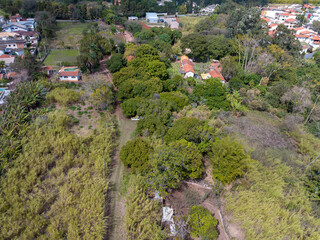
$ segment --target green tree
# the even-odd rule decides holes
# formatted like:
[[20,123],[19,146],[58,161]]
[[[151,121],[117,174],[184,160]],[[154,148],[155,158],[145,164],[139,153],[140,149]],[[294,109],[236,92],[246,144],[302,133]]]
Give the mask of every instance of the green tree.
[[178,8],[179,15],[180,14],[186,14],[187,12],[187,8],[185,4],[184,5],[180,5]]
[[208,59],[208,42],[206,37],[197,33],[192,33],[186,36],[181,39],[181,48],[184,53],[186,49],[190,49],[191,51],[191,53],[187,55],[189,55],[195,59],[196,60],[204,61]]
[[128,141],[124,146],[122,146],[120,153],[120,158],[124,165],[130,168],[131,168],[132,172],[135,173],[145,173],[149,168],[149,164],[150,156],[153,152],[153,149],[149,143],[141,138],[136,138],[136,139]]
[[204,171],[202,160],[202,156],[196,145],[194,143],[188,142],[185,140],[180,140],[170,144],[167,146],[159,147],[155,152],[152,157],[151,162],[151,171],[149,174],[149,180],[151,185],[154,189],[159,191],[165,195],[167,188],[178,188],[182,180],[189,179],[195,179],[199,178],[203,175]]
[[165,142],[172,142],[178,140],[184,139],[190,142],[193,142],[197,144],[208,142],[212,139],[215,131],[202,121],[201,121],[194,117],[184,117],[175,121],[173,125],[168,131],[164,138]]
[[149,100],[142,101],[137,111],[137,115],[143,117],[139,121],[137,126],[137,130],[138,134],[143,135],[151,135],[155,134],[159,136],[163,136],[166,132],[168,127],[172,122],[172,113],[173,107],[171,103],[160,99],[149,99]]
[[211,109],[219,109],[228,110],[229,108],[230,103],[228,101],[226,97],[227,92],[226,88],[221,82],[219,79],[208,79],[205,83],[201,83],[196,85],[192,94],[190,97],[192,101],[202,103],[206,105]]
[[208,42],[208,51],[210,58],[217,59],[219,60],[220,59],[228,55],[232,52],[232,47],[230,41],[223,36],[225,35],[213,35],[215,36],[211,36]]
[[320,33],[320,21],[315,20],[312,22],[312,26],[313,30],[319,33]]
[[227,23],[228,29],[227,36],[232,38],[238,35],[250,34],[255,35],[263,34],[263,28],[261,27],[263,23],[260,17],[261,13],[261,12],[258,8],[254,7],[247,9],[241,6],[241,7],[234,9],[230,14]]
[[212,150],[210,154],[210,161],[212,165],[212,175],[214,179],[224,184],[228,184],[230,183],[239,177],[243,176],[246,170],[248,165],[248,161],[250,158],[243,148],[238,142],[234,140],[229,137],[225,137],[217,140],[212,144]]
[[123,54],[119,54],[119,53],[117,54],[113,54],[111,58],[108,61],[107,59],[106,65],[112,74],[113,73],[118,71],[122,68],[126,66],[126,60],[123,56]]
[[139,82],[134,88],[133,90],[134,96],[137,96],[146,98],[152,96],[157,93],[160,93],[162,90],[162,84],[159,78],[155,77],[153,77],[148,80]]
[[123,112],[126,117],[132,117],[137,115],[137,111],[141,102],[142,102],[142,98],[138,97],[134,98],[131,98],[126,100],[121,104],[121,108]]
[[203,240],[216,240],[218,237],[218,233],[217,229],[218,221],[217,219],[213,217],[209,210],[201,206],[193,206],[190,211],[188,215],[187,221],[189,229],[190,229],[190,235],[194,238],[199,238]]
[[179,92],[164,92],[160,94],[160,99],[163,100],[171,102],[174,106],[174,110],[177,111],[181,110],[182,109],[189,104],[189,100],[187,96]]
[[281,47],[282,49],[287,50],[290,54],[294,56],[298,56],[301,49],[301,45],[299,41],[300,40],[296,40],[294,34],[294,30],[292,30],[288,29],[285,25],[281,24],[280,24],[277,29],[277,30],[272,39],[272,43],[277,45]]

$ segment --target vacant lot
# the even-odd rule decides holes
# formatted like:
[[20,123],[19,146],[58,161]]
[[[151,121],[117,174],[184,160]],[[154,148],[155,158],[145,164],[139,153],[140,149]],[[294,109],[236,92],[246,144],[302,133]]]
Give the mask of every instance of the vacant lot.
[[195,25],[202,19],[206,17],[204,16],[182,16],[184,17],[179,17],[178,20],[179,23],[182,23],[183,27],[181,30],[183,36],[187,35],[193,32],[194,30]]
[[50,54],[49,54],[44,63],[44,65],[49,66],[55,65],[59,66],[62,64],[60,63],[66,62],[74,64],[78,63],[77,62],[77,56],[79,55],[78,50],[74,49],[57,49],[55,50],[51,50]]
[[58,25],[58,30],[57,30],[55,38],[53,38],[50,44],[51,49],[64,49],[68,48],[77,49],[79,46],[79,41],[81,40],[83,31],[88,27],[89,23],[83,23],[75,22],[77,23],[69,22],[59,22]]

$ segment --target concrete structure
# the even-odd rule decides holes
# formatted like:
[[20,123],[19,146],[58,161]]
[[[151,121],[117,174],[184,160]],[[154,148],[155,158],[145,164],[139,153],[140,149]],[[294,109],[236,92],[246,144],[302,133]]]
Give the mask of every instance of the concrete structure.
[[157,13],[152,12],[148,12],[147,14],[146,12],[146,20],[150,23],[157,23],[159,22],[159,18],[157,14]]
[[132,17],[128,17],[128,21],[137,21],[138,19],[138,17],[134,16],[130,16]]
[[72,67],[62,67],[59,71],[59,78],[61,81],[65,81],[78,82],[80,79],[81,81],[81,73],[78,67],[74,66]]

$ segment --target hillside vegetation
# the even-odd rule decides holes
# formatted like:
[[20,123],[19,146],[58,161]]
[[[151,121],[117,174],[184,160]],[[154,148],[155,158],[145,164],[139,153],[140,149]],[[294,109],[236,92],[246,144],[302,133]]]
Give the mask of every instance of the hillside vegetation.
[[110,159],[116,145],[114,144],[115,130],[111,121],[107,119],[109,127],[105,128],[104,122],[91,136],[84,138],[70,132],[69,128],[72,124],[72,119],[62,111],[51,112],[47,117],[39,117],[31,126],[27,136],[23,139],[24,145],[21,153],[5,176],[1,179],[0,208],[1,234],[0,238],[5,239],[19,238],[26,239],[44,238],[55,239],[67,238],[74,239],[103,239],[106,228],[105,213],[108,182],[107,176]]

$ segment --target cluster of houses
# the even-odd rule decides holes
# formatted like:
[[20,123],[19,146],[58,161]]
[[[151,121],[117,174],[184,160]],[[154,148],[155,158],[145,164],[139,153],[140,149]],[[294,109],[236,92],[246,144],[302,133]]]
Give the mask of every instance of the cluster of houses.
[[[269,34],[271,36],[275,34],[277,30],[277,27],[281,24],[285,25],[286,27],[295,31],[295,35],[296,39],[300,41],[303,47],[302,51],[306,53],[308,49],[316,50],[320,45],[320,36],[317,32],[313,31],[311,27],[311,23],[316,20],[320,20],[320,7],[316,7],[311,4],[306,4],[302,5],[294,4],[294,5],[283,7],[267,7],[262,9],[261,14],[261,18],[268,24]],[[308,23],[299,26],[298,15],[303,15],[307,19]]]
[[[180,63],[179,61],[180,67],[180,73],[184,75],[184,78],[192,77],[193,78],[199,78],[199,77],[195,72],[194,68],[194,64],[193,61],[187,56],[185,55],[180,58]],[[222,67],[219,61],[217,60],[213,60],[210,66],[209,72],[201,74],[201,79],[205,80],[211,78],[218,78],[223,83],[227,82],[226,81],[222,74],[221,75]]]
[[33,18],[22,18],[19,14],[15,14],[8,19],[0,15],[0,27],[2,28],[2,32],[0,32],[0,62],[5,64],[1,66],[0,76],[0,80],[4,78],[9,78],[15,75],[11,72],[10,65],[15,62],[16,57],[23,57],[25,48],[29,48],[29,49],[32,54],[36,54],[38,44],[39,34],[35,31],[36,23]]

